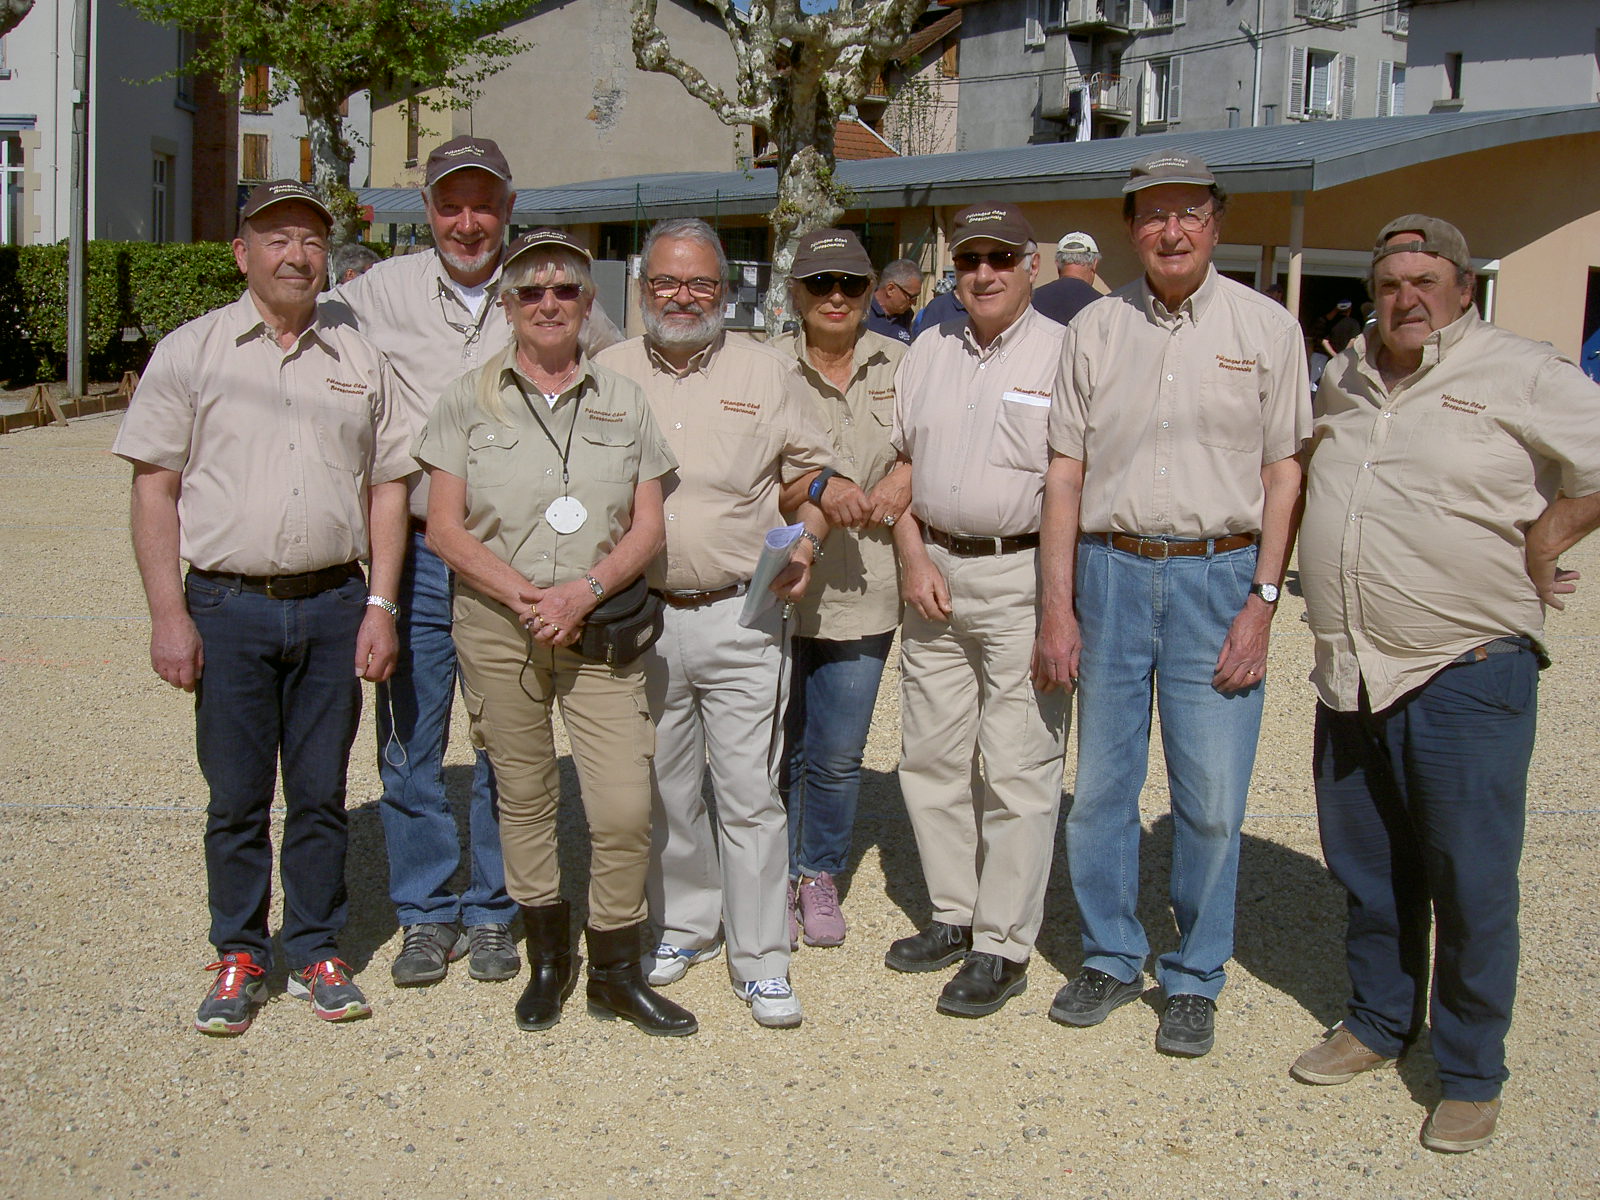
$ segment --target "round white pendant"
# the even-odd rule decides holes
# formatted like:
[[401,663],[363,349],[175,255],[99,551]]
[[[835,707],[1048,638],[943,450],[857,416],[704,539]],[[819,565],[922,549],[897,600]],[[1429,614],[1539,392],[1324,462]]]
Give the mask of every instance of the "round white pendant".
[[585,506],[576,498],[569,496],[563,496],[552,502],[545,511],[545,519],[554,530],[561,534],[571,534],[581,528],[588,516]]

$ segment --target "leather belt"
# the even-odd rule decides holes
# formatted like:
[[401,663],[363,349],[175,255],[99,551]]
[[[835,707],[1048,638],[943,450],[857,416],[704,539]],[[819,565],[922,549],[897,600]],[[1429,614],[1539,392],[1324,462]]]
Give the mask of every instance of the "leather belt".
[[1040,539],[1038,532],[1007,537],[992,537],[952,534],[924,524],[923,531],[927,539],[960,557],[994,556],[1034,549],[1039,545]]
[[691,590],[662,590],[658,593],[665,604],[675,609],[685,610],[701,608],[723,600],[745,595],[749,586],[748,581],[741,581],[721,588],[701,591]]
[[253,576],[191,568],[191,574],[236,590],[266,595],[276,599],[301,599],[310,598],[341,585],[352,577],[360,574],[359,563],[352,562],[305,573],[270,576]]
[[1469,664],[1483,661],[1491,655],[1533,651],[1535,647],[1532,640],[1524,636],[1502,636],[1465,652],[1453,660],[1453,664]]
[[1147,558],[1160,559],[1171,557],[1201,557],[1233,551],[1254,544],[1259,536],[1254,533],[1235,534],[1211,539],[1183,539],[1149,538],[1117,533],[1094,533],[1085,535],[1117,550]]

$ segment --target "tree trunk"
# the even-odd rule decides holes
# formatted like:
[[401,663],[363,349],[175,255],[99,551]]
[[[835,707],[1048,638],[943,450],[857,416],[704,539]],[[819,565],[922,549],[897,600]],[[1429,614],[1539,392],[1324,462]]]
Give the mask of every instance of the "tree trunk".
[[844,192],[834,177],[835,115],[829,104],[826,90],[819,78],[804,78],[798,67],[791,67],[791,88],[784,90],[774,110],[771,134],[777,144],[779,180],[776,205],[770,216],[774,250],[770,283],[763,305],[767,329],[776,334],[791,314],[787,282],[798,240],[810,231],[831,226],[843,215]]
[[0,0],[0,37],[4,36],[12,30],[28,15],[34,4],[34,0]]
[[308,134],[312,150],[313,183],[334,213],[333,244],[337,246],[360,240],[364,226],[357,197],[350,187],[350,169],[355,153],[344,134],[338,99],[329,104],[327,97],[312,98],[308,96],[305,100]]

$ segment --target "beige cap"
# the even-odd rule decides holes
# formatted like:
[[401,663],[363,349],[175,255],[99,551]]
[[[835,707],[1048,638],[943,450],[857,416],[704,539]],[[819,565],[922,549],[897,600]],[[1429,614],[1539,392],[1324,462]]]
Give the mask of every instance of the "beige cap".
[[[1372,265],[1389,255],[1410,252],[1424,253],[1444,258],[1462,271],[1471,271],[1470,256],[1465,238],[1455,226],[1439,218],[1418,214],[1409,214],[1389,222],[1380,232],[1374,247]],[[1417,240],[1389,243],[1389,239],[1400,233],[1415,233]]]
[[1197,156],[1172,153],[1154,155],[1137,163],[1131,168],[1128,180],[1121,191],[1128,193],[1163,184],[1187,184],[1209,187],[1216,184],[1216,179],[1203,159]]
[[428,157],[426,164],[425,182],[429,187],[445,176],[461,169],[472,168],[484,170],[507,182],[511,180],[510,168],[496,141],[461,135],[434,149]]
[[1096,255],[1100,254],[1097,243],[1093,237],[1086,232],[1076,231],[1066,235],[1059,240],[1056,248],[1059,253],[1086,253]]
[[949,231],[949,249],[953,254],[964,242],[980,239],[989,239],[1005,244],[1020,247],[1037,240],[1030,223],[1016,206],[1006,203],[973,205],[959,211],[955,216]]
[[268,208],[281,203],[294,202],[305,204],[320,214],[330,230],[333,224],[332,213],[323,200],[308,185],[292,180],[284,179],[261,184],[252,190],[240,212],[239,220],[241,225]]

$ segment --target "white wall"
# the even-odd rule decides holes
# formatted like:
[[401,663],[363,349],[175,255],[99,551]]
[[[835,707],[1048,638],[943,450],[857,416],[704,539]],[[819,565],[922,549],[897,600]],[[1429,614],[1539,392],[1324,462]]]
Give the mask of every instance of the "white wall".
[[1408,114],[1426,113],[1448,94],[1445,69],[1446,54],[1462,54],[1461,107],[1467,110],[1492,110],[1576,103],[1593,103],[1600,99],[1600,3],[1585,0],[1456,0],[1445,4],[1419,4],[1411,10],[1406,105]]

